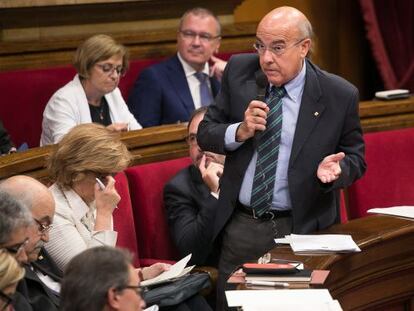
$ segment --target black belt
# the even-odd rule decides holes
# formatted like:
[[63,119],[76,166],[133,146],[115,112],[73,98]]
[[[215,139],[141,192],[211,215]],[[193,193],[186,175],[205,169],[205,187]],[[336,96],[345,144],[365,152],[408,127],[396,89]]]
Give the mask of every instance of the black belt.
[[264,213],[263,215],[259,216],[255,215],[255,213],[253,209],[242,204],[238,201],[237,200],[236,207],[237,209],[245,214],[246,214],[256,219],[271,220],[276,218],[291,217],[291,211],[289,210],[270,210]]

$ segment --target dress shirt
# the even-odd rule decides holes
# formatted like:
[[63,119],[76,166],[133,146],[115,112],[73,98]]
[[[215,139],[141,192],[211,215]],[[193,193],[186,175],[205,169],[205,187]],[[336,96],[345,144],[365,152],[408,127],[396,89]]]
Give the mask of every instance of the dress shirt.
[[[184,71],[190,91],[194,103],[195,109],[196,109],[201,107],[200,90],[200,82],[194,74],[196,73],[196,70],[192,67],[183,59],[179,53],[177,53],[178,58],[183,67]],[[206,62],[202,71],[204,73],[208,76],[209,76],[209,66],[208,62]],[[211,92],[211,88],[210,79],[206,79],[208,86]]]
[[[291,209],[291,201],[289,191],[287,174],[289,162],[297,120],[301,103],[302,96],[305,83],[306,63],[304,62],[302,69],[296,77],[284,85],[287,93],[283,98],[283,112],[282,131],[278,157],[278,161],[272,203],[272,209],[281,210],[287,210]],[[245,173],[239,195],[239,200],[243,205],[250,206],[251,195],[254,175],[257,159],[257,151],[255,151]],[[229,126],[226,131],[225,138],[225,145],[227,150],[236,150],[242,143],[236,142],[235,135],[240,122]]]
[[117,232],[113,231],[113,224],[111,230],[93,231],[95,224],[96,212],[95,201],[88,206],[74,190],[65,190],[54,183],[50,188],[56,204],[56,209],[53,226],[50,232],[50,238],[49,242],[45,244],[45,247],[60,269],[63,271],[68,262],[76,255],[84,250],[92,247],[105,245],[112,246],[116,246],[117,236]]
[[52,279],[51,277],[36,269],[32,266],[30,266],[30,268],[48,288],[57,294],[57,295],[60,294],[61,284],[58,282]]

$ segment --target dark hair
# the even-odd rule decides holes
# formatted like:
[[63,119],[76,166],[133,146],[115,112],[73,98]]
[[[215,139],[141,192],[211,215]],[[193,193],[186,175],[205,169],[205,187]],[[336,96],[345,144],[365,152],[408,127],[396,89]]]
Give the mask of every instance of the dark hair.
[[208,108],[207,106],[203,106],[193,111],[188,122],[187,127],[187,132],[189,128],[191,123],[196,116],[200,114],[205,114],[207,112]]
[[77,255],[71,260],[65,270],[61,290],[61,297],[60,310],[67,311],[87,310],[90,311],[102,311],[107,301],[107,293],[110,288],[121,288],[128,285],[129,279],[129,267],[132,257],[130,253],[125,250],[107,246],[102,246],[88,249]]
[[30,212],[26,206],[7,192],[0,190],[0,245],[6,244],[9,239],[11,234],[16,230],[20,228],[29,226],[32,222],[32,216]]

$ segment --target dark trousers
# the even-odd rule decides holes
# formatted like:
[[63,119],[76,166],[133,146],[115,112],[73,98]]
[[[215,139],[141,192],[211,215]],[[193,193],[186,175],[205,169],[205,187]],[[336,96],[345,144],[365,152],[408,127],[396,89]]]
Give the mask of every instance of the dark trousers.
[[253,217],[235,209],[231,219],[224,230],[222,243],[221,254],[219,262],[219,274],[217,284],[217,299],[216,310],[226,310],[227,303],[224,294],[226,281],[231,273],[240,265],[247,262],[257,262],[257,259],[274,247],[274,238],[280,238],[292,232],[292,216],[277,218],[270,220],[253,219]]

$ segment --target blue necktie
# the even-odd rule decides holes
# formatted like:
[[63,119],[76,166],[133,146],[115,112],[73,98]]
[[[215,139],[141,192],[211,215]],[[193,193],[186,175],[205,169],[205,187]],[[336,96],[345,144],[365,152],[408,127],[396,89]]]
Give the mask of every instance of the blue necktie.
[[273,85],[266,99],[266,102],[269,108],[269,112],[267,118],[267,124],[266,129],[261,135],[258,142],[257,153],[257,159],[253,183],[251,199],[251,208],[255,210],[255,215],[259,217],[270,210],[273,197],[273,192],[274,188],[279,149],[282,127],[282,99],[286,92],[285,87],[274,87]]
[[194,74],[199,81],[200,81],[200,98],[201,106],[207,106],[213,101],[213,97],[210,91],[207,80],[208,78],[207,74],[206,74],[202,72],[197,72]]

